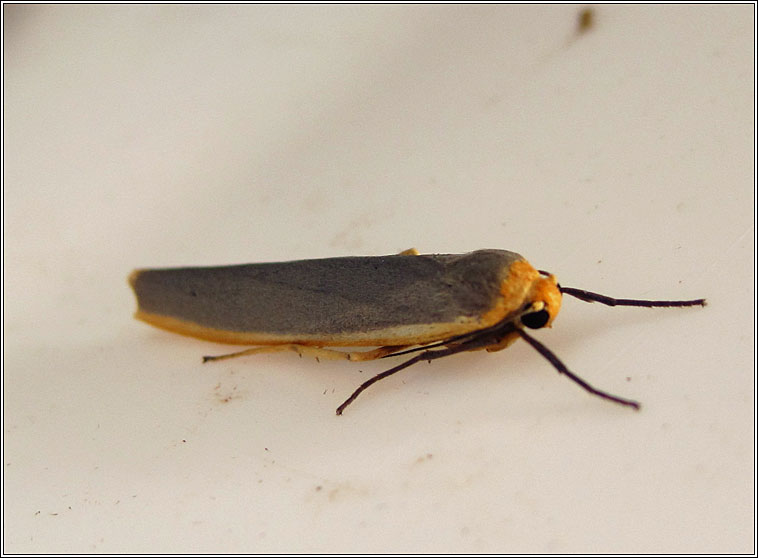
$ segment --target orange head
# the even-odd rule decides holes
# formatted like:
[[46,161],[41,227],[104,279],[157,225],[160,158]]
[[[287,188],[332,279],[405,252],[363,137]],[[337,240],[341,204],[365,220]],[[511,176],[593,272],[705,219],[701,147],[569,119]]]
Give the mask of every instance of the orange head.
[[534,281],[526,297],[527,305],[525,312],[520,319],[521,323],[528,328],[537,329],[544,327],[551,327],[553,321],[557,315],[561,307],[562,295],[554,275],[541,272],[539,278]]

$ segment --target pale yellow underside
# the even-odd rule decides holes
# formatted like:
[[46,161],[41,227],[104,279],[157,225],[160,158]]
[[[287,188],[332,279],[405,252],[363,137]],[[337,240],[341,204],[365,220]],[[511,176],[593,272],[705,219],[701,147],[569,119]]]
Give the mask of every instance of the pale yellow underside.
[[155,326],[176,333],[214,342],[244,345],[274,345],[290,343],[315,346],[380,346],[425,344],[488,327],[496,322],[486,323],[481,320],[461,318],[461,322],[453,323],[409,325],[379,329],[366,332],[353,332],[341,334],[319,335],[227,331],[203,326],[175,318],[138,311],[134,317]]

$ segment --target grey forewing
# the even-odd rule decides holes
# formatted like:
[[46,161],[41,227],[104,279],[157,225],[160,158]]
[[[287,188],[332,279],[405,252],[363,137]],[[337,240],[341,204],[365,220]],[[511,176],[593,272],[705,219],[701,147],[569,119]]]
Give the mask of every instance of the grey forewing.
[[300,334],[331,334],[369,331],[400,325],[447,323],[460,316],[478,316],[492,308],[510,264],[522,257],[512,252],[497,250],[482,250],[460,255],[400,255],[373,257],[349,257],[216,267],[143,270],[138,276],[134,286],[141,310],[196,323],[202,326],[231,331]]

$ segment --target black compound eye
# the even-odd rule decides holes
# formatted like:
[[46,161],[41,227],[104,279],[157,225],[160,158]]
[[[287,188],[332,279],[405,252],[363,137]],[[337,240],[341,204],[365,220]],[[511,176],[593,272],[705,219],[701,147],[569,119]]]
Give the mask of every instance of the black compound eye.
[[529,328],[534,329],[538,329],[544,327],[548,323],[550,316],[547,310],[543,309],[538,311],[526,314],[521,317],[521,321],[523,325]]

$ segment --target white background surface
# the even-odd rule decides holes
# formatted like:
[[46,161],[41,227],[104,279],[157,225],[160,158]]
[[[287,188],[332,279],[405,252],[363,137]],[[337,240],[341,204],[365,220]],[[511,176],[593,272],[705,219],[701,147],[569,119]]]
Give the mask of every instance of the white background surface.
[[[4,552],[754,552],[754,175],[753,6],[599,6],[593,30],[577,34],[578,6],[65,6],[4,5]],[[415,245],[421,252],[462,252],[484,247],[514,249],[567,284],[617,296],[710,299],[705,310],[614,309],[567,299],[553,329],[536,334],[575,371],[600,388],[644,402],[639,414],[588,396],[522,342],[503,353],[462,355],[417,366],[372,387],[340,418],[333,410],[359,383],[388,363],[321,362],[280,354],[202,365],[200,355],[231,349],[158,331],[131,319],[134,303],[125,278],[133,267],[217,264],[395,252]]]

